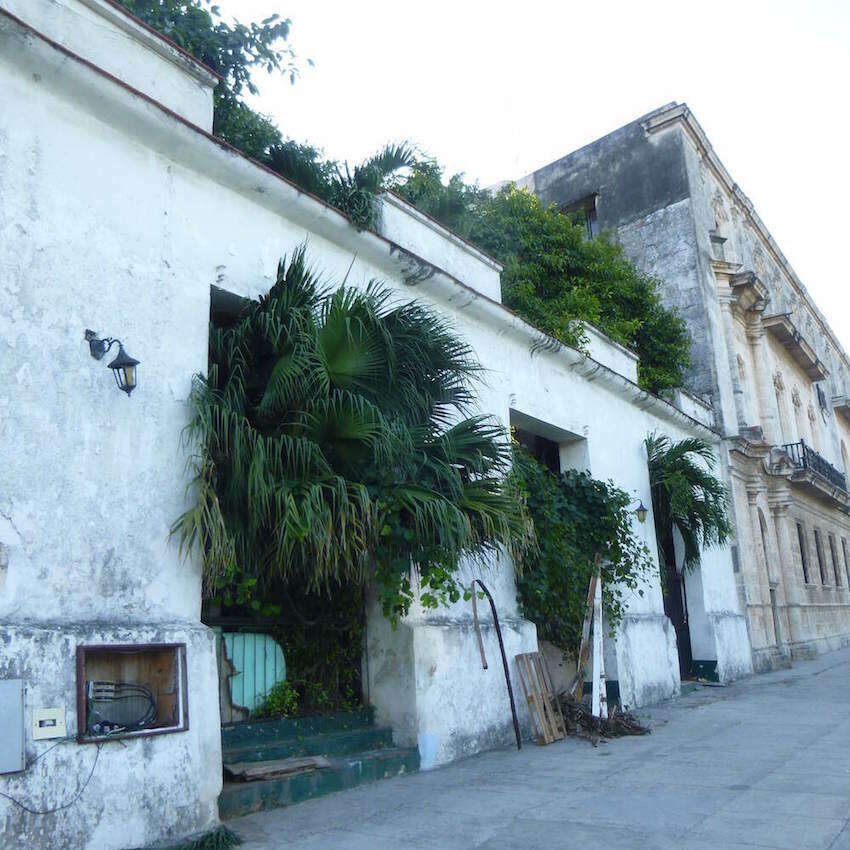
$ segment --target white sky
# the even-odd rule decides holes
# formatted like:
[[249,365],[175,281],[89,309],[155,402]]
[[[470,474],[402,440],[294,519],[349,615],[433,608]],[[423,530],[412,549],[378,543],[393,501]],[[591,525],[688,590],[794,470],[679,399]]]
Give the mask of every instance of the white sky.
[[319,0],[217,0],[222,11],[247,23],[277,11],[293,20],[291,42],[301,57],[313,59],[294,86],[261,72],[257,77],[262,95],[251,104],[273,117],[286,136],[317,145],[336,158],[358,162],[388,141],[409,140],[444,164],[449,174],[459,170],[484,185],[523,175],[669,101],[688,102],[731,174],[749,198],[850,353],[850,279],[847,248],[850,199],[847,140],[850,135],[850,0],[716,0],[710,3],[657,0],[572,1],[432,0],[423,3]]

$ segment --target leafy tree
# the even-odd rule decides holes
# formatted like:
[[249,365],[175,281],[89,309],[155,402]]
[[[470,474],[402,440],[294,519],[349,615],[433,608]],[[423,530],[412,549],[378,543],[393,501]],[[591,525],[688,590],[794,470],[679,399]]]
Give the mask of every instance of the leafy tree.
[[275,14],[259,22],[229,24],[222,20],[219,8],[208,0],[119,0],[125,8],[221,75],[223,79],[215,89],[214,133],[256,159],[263,159],[271,147],[282,142],[281,133],[271,120],[250,109],[240,98],[245,90],[256,96],[259,91],[253,76],[256,70],[286,74],[293,84],[299,74],[295,51],[288,43],[292,21]]
[[684,569],[699,566],[701,549],[722,544],[731,536],[732,530],[727,511],[727,492],[724,484],[712,474],[715,464],[715,456],[711,444],[699,438],[688,438],[675,443],[665,435],[654,432],[646,437],[645,442],[648,457],[655,528],[660,560],[668,570],[676,570],[673,528],[678,529],[684,544]]
[[580,643],[590,577],[596,569],[595,558],[598,552],[602,559],[603,603],[611,627],[620,621],[627,592],[644,593],[637,585],[654,567],[648,550],[633,533],[629,495],[611,483],[593,479],[588,473],[571,470],[556,476],[521,447],[514,446],[513,484],[524,497],[534,528],[537,550],[526,558],[522,573],[516,578],[519,598],[523,614],[537,624],[539,635],[575,658]]
[[510,462],[509,444],[497,423],[469,413],[475,399],[471,382],[480,370],[469,349],[433,312],[415,303],[395,304],[386,289],[372,282],[366,291],[324,288],[308,267],[304,247],[279,266],[277,279],[267,296],[249,304],[230,327],[211,327],[209,378],[197,377],[192,397],[195,414],[186,436],[199,448],[193,460],[197,500],[172,527],[184,550],[197,545],[203,550],[207,592],[235,587],[238,602],[258,599],[276,581],[291,582],[312,591],[376,579],[385,613],[392,618],[407,612],[414,595],[409,576],[413,565],[420,576],[420,600],[427,606],[461,598],[455,579],[459,558],[490,555],[502,546],[513,547],[526,528],[522,506],[503,481]]
[[620,246],[605,235],[588,240],[585,228],[551,207],[544,206],[533,194],[509,185],[492,194],[465,183],[459,174],[443,185],[441,168],[432,162],[418,162],[408,180],[399,190],[408,200],[501,261],[505,268],[502,277],[503,301],[533,325],[570,346],[581,346],[584,341],[580,321],[592,322],[613,339],[636,350],[640,358],[640,384],[654,392],[681,385],[689,360],[689,339],[683,318],[662,305],[657,280],[641,272],[626,258]]

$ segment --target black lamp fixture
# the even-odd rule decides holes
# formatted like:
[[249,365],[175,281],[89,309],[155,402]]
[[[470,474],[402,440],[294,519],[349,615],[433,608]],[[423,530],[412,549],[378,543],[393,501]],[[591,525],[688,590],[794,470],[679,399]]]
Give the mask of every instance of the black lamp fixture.
[[648,514],[648,510],[642,501],[642,499],[639,499],[639,505],[633,510],[638,520],[641,524],[645,523]]
[[114,344],[118,344],[118,352],[116,356],[108,365],[113,372],[117,386],[129,396],[137,384],[137,367],[140,362],[127,354],[120,339],[108,337],[101,339],[96,332],[86,328],[85,333],[85,339],[89,344],[91,356],[100,361]]

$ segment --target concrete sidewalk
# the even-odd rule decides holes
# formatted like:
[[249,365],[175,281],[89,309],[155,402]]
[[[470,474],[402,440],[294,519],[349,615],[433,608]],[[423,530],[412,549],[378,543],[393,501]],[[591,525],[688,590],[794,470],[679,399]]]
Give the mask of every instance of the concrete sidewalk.
[[439,770],[381,782],[289,808],[250,815],[228,823],[244,840],[243,850],[294,848],[301,850],[374,850],[378,848],[428,848],[434,850],[461,848],[597,848],[721,848],[728,850],[745,847],[850,849],[850,648],[784,670],[754,677],[724,688],[702,687],[677,700],[638,713],[654,730],[650,737],[618,739],[596,748],[581,740],[488,753]]

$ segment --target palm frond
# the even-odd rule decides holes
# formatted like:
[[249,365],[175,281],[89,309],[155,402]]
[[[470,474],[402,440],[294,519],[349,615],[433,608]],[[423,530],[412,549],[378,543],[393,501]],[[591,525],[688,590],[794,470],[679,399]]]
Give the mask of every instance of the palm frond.
[[711,444],[699,438],[688,438],[674,443],[665,435],[655,432],[648,435],[645,441],[650,472],[650,480],[657,537],[661,560],[669,560],[673,551],[673,528],[678,529],[684,544],[684,566],[689,569],[698,566],[702,549],[725,543],[732,533],[732,528],[728,515],[728,497],[726,487],[712,473],[717,461]]
[[[195,549],[203,554],[206,592],[247,581],[260,590],[277,580],[296,581],[312,589],[328,589],[340,581],[366,582],[372,574],[387,585],[382,589],[393,611],[403,613],[410,601],[405,576],[411,564],[421,569],[426,585],[455,598],[452,574],[461,558],[505,548],[519,551],[529,535],[524,503],[503,479],[509,463],[509,443],[501,425],[485,416],[469,415],[475,399],[471,384],[481,370],[471,350],[436,313],[417,303],[397,303],[388,289],[374,280],[364,289],[327,287],[309,265],[303,244],[279,264],[276,280],[267,295],[250,305],[231,326],[210,329],[210,374],[195,380],[190,400],[192,419],[183,436],[190,449],[194,502],[171,528],[184,555]],[[380,152],[368,167],[387,174],[407,161],[411,152],[403,146]]]

